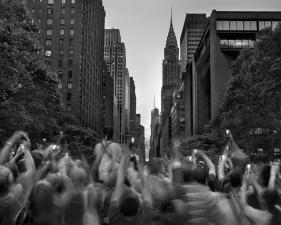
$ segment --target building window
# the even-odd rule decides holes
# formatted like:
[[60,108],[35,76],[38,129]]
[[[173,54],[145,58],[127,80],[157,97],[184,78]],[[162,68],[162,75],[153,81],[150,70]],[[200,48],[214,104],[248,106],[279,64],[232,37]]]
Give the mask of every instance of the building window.
[[71,18],[70,20],[70,24],[73,25],[74,25],[75,21],[74,18]]
[[47,66],[50,66],[51,65],[51,61],[50,60],[46,60],[45,62]]
[[52,8],[48,8],[47,11],[48,16],[49,15],[53,15],[53,9]]
[[71,0],[71,4],[75,4],[75,0]]
[[63,45],[64,43],[64,39],[60,38],[62,39],[59,39],[59,45]]
[[251,25],[250,21],[244,21],[244,30],[251,30]]
[[40,7],[39,9],[39,13],[41,14],[42,13],[42,9]]
[[53,19],[47,19],[47,25],[52,25],[53,23]]
[[65,0],[62,0],[62,4],[65,4]]
[[222,30],[229,30],[229,21],[222,21]]
[[69,40],[69,45],[73,45],[74,41],[73,37],[72,39],[71,37]]
[[70,29],[69,32],[70,36],[73,36],[74,34],[74,29]]
[[64,53],[64,50],[62,49],[59,50],[59,54],[61,57]]
[[35,13],[35,9],[33,7],[32,10],[31,10],[33,14]]
[[73,65],[73,60],[71,59],[69,60],[68,61],[68,65],[71,66]]
[[48,0],[48,4],[54,4],[54,0]]
[[61,89],[62,87],[62,83],[58,83],[58,89]]
[[257,21],[250,21],[251,30],[255,30],[256,32],[257,28]]
[[61,8],[61,14],[64,15],[65,13],[65,8]]
[[75,14],[75,8],[73,6],[70,11],[71,14]]
[[52,35],[52,29],[47,29],[46,33],[47,33],[48,36]]
[[237,30],[244,30],[243,21],[237,21]]
[[72,71],[68,71],[68,79],[71,79],[72,77]]
[[230,21],[230,30],[237,30],[236,21]]
[[58,79],[61,80],[62,80],[63,72],[64,71],[58,71]]
[[63,25],[65,24],[65,19],[60,19],[60,24]]
[[69,49],[69,55],[73,55],[74,53],[74,49]]
[[60,31],[60,35],[64,35],[64,28],[61,28]]
[[51,40],[46,40],[46,46],[51,46],[52,44]]
[[45,52],[45,56],[48,57],[50,57],[52,53],[51,50],[46,50]]
[[70,101],[71,99],[72,94],[68,92],[67,95],[67,101]]
[[72,89],[72,82],[69,82],[67,85],[67,87],[68,89]]
[[59,60],[58,62],[58,66],[61,67],[63,66],[63,60]]

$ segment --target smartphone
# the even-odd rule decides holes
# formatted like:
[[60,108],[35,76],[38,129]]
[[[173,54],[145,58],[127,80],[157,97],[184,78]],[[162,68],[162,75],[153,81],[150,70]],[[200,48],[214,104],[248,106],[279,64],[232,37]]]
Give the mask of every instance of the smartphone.
[[251,170],[251,164],[247,164],[247,178],[249,178]]
[[227,157],[224,155],[225,154],[221,155],[221,160],[223,160]]
[[226,146],[226,151],[229,151],[229,145]]

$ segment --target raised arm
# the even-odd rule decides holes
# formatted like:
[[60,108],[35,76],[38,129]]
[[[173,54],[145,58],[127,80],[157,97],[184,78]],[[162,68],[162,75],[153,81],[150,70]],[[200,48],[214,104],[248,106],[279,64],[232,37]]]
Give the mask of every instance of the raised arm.
[[199,150],[197,151],[197,155],[201,156],[207,165],[209,169],[209,175],[212,174],[215,176],[216,176],[216,171],[215,167],[213,163],[205,153]]
[[273,163],[271,167],[270,173],[270,177],[268,187],[270,189],[274,189],[275,187],[275,183],[279,168],[279,164],[277,163]]
[[116,186],[112,195],[111,201],[119,201],[120,198],[123,192],[124,187],[125,173],[126,168],[128,160],[129,154],[129,150],[126,148],[124,148],[122,153],[120,166],[119,167],[117,175]]
[[12,136],[5,144],[0,153],[0,165],[1,165],[7,162],[9,158],[10,152],[12,148],[13,145],[17,142],[23,137],[27,136],[27,134],[25,132],[21,131],[16,131]]
[[35,173],[35,164],[30,152],[30,145],[29,141],[28,141],[24,143],[24,156],[23,158],[26,171],[20,175],[19,179],[19,183],[21,183],[23,187],[23,191],[22,200],[24,204],[26,202],[29,194],[32,189],[34,183]]

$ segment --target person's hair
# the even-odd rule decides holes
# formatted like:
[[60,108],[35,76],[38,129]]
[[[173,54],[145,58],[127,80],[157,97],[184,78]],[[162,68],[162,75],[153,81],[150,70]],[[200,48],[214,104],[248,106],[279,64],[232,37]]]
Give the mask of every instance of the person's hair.
[[1,195],[5,194],[9,192],[9,190],[11,183],[11,172],[8,168],[4,166],[0,166],[0,195]]
[[39,151],[35,150],[36,151],[32,151],[31,154],[32,157],[34,161],[36,169],[40,167],[42,165],[44,158],[43,153]]
[[137,214],[139,207],[140,204],[137,195],[130,190],[128,189],[126,189],[123,193],[121,197],[120,202],[119,209],[120,207],[120,212],[126,216],[133,216]]
[[69,175],[74,185],[77,186],[81,185],[84,186],[88,184],[89,180],[89,179],[86,172],[83,168],[79,167],[75,167],[70,170],[70,174]]
[[103,137],[106,137],[108,141],[109,140],[112,140],[113,138],[113,129],[109,127],[105,127],[103,130]]
[[193,168],[192,172],[192,176],[193,180],[194,180],[199,183],[202,184],[206,184],[206,178],[207,180],[208,173],[206,169],[206,168],[199,167],[197,166],[198,167]]
[[229,176],[230,183],[233,188],[237,188],[241,186],[242,184],[242,176],[240,172],[239,171],[235,171],[235,170],[231,172]]
[[53,209],[54,211],[55,206],[53,197],[54,191],[51,185],[47,182],[43,182],[41,181],[36,184],[33,188],[31,192],[29,200],[30,202],[30,209],[33,216],[36,216],[41,217],[45,214],[49,214]]
[[184,183],[188,183],[192,181],[192,170],[193,166],[194,166],[192,162],[185,161],[182,163],[183,179]]

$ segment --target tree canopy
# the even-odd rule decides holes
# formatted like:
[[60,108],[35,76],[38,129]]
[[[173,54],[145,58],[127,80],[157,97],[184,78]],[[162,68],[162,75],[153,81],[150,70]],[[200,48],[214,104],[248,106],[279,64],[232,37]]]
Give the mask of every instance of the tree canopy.
[[233,65],[233,76],[227,85],[223,101],[220,117],[220,128],[224,130],[227,129],[231,130],[240,147],[249,152],[254,152],[259,148],[266,150],[271,150],[275,147],[280,147],[281,123],[281,34],[281,26],[280,24],[273,30],[268,28],[262,31],[257,37],[257,41],[253,49],[246,49],[242,51],[236,60]]
[[[53,137],[59,134],[62,130],[68,132],[75,130],[75,139],[77,143],[86,146],[92,146],[96,143],[98,135],[90,129],[85,129],[78,126],[73,116],[65,110],[60,97],[57,92],[57,75],[50,70],[46,64],[42,48],[39,41],[39,29],[34,25],[27,9],[14,0],[1,0],[0,5],[0,91],[0,140],[5,140],[13,132],[20,129],[28,132],[32,140],[39,141],[45,138],[49,140]],[[91,134],[93,137],[87,139]]]

